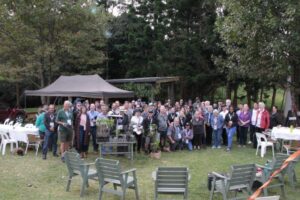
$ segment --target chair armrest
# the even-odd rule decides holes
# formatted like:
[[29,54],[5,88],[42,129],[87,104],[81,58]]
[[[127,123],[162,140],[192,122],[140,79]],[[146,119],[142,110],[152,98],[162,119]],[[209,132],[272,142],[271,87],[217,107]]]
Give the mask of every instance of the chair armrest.
[[90,166],[95,164],[95,162],[91,163],[86,163],[80,164],[83,166]]
[[258,164],[256,164],[256,168],[257,167],[265,169],[272,170],[272,168],[262,165]]
[[121,172],[121,175],[130,173],[131,172],[135,172],[136,170],[136,168],[132,168],[132,169]]
[[227,179],[229,178],[216,172],[212,172],[212,175],[222,179]]

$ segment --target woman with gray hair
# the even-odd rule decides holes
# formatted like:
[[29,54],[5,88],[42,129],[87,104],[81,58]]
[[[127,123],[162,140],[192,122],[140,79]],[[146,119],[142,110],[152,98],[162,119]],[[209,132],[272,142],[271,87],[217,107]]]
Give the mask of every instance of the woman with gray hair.
[[[259,102],[258,106],[259,108],[257,112],[256,123],[256,132],[260,132],[260,133],[264,131],[265,129],[269,128],[270,122],[270,117],[269,113],[265,108],[265,104],[263,102]],[[255,148],[257,147],[257,143],[256,136],[255,134],[253,139],[254,147]]]
[[210,123],[212,130],[212,147],[213,149],[218,148],[220,149],[221,147],[221,136],[223,128],[224,120],[222,116],[218,114],[220,113],[219,112],[216,108],[214,111],[213,109],[213,115],[210,119]]

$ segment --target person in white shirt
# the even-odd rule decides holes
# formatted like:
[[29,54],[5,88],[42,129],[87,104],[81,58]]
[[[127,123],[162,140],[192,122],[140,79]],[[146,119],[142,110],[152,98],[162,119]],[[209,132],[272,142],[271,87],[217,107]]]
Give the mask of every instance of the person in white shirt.
[[[140,150],[142,145],[143,131],[143,127],[142,125],[143,121],[143,117],[141,115],[141,109],[137,109],[135,110],[135,114],[131,119],[130,126],[131,126],[133,130],[133,134],[135,135],[137,143],[137,152],[140,153]],[[136,145],[134,145],[134,152],[136,149]]]
[[253,142],[254,135],[255,133],[257,118],[258,104],[256,103],[253,104],[253,109],[251,111],[251,116],[250,131],[250,138],[248,144],[252,144]]
[[[227,138],[226,125],[224,124],[222,133],[223,145],[227,146]],[[222,111],[218,114],[221,116],[222,116],[224,122],[225,119],[226,114],[227,116],[228,110],[226,105],[222,105]]]

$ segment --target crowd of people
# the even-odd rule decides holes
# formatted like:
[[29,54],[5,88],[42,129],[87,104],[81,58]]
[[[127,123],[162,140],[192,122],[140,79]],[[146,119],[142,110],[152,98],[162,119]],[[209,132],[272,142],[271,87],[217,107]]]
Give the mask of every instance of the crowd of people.
[[233,145],[233,139],[236,134],[238,147],[246,147],[247,144],[252,145],[255,149],[257,144],[256,139],[255,132],[260,132],[278,125],[293,126],[299,125],[297,109],[292,109],[285,121],[281,114],[277,111],[277,107],[273,106],[270,113],[266,108],[264,102],[254,103],[251,108],[246,104],[239,104],[237,107],[233,106],[229,98],[224,102],[211,103],[210,101],[201,101],[197,97],[193,103],[192,99],[185,102],[181,99],[173,104],[169,99],[164,103],[159,101],[155,102],[146,103],[140,100],[126,101],[122,104],[118,101],[113,102],[110,107],[102,100],[91,103],[87,100],[83,101],[78,100],[73,103],[65,101],[62,109],[56,111],[54,105],[45,106],[41,108],[37,117],[36,124],[40,132],[40,136],[43,140],[43,159],[47,159],[47,153],[49,149],[52,151],[53,155],[58,157],[57,148],[57,141],[60,140],[60,152],[62,161],[64,161],[63,153],[71,147],[75,147],[80,154],[82,158],[86,158],[89,147],[90,139],[92,142],[93,151],[98,152],[96,120],[108,118],[112,116],[119,116],[116,120],[126,134],[129,132],[136,138],[136,144],[133,149],[139,153],[144,150],[147,154],[152,151],[150,143],[151,139],[149,135],[151,127],[155,127],[156,138],[162,151],[173,151],[186,149],[190,151],[195,150],[204,149],[208,147],[215,149],[221,149],[223,144],[226,151],[231,152]]

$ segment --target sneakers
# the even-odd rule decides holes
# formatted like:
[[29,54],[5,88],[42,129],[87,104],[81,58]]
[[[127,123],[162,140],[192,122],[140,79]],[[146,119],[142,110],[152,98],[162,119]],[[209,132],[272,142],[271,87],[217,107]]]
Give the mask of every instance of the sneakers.
[[59,155],[57,154],[53,154],[54,157],[59,157]]
[[250,142],[249,140],[248,144],[252,144],[251,140]]
[[227,148],[226,151],[229,152],[231,151],[230,148]]
[[212,149],[216,149],[216,147],[214,146],[212,146]]
[[221,149],[221,146],[216,147],[219,149]]
[[43,154],[42,157],[43,160],[46,160],[46,154]]

